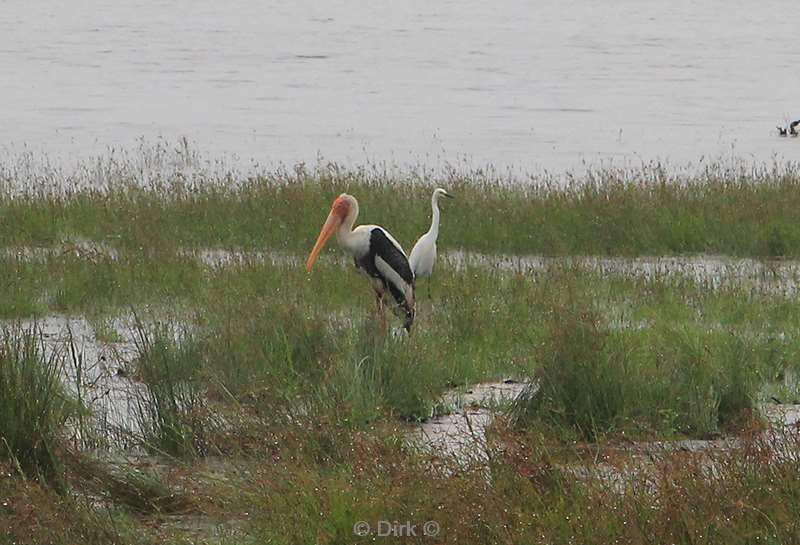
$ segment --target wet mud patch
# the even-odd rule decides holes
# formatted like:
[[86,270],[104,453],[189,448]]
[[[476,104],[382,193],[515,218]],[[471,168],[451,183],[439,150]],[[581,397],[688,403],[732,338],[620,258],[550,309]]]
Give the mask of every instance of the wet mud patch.
[[99,327],[82,316],[49,315],[42,318],[3,322],[3,326],[34,330],[40,335],[44,355],[56,355],[63,364],[61,371],[64,385],[68,391],[84,409],[80,411],[72,430],[76,446],[83,449],[106,448],[125,449],[135,447],[140,435],[139,420],[140,404],[146,395],[146,387],[136,376],[136,361],[140,354],[140,342],[137,338],[137,329],[143,326],[136,316],[121,316],[104,320]]
[[523,256],[488,254],[463,251],[447,252],[443,257],[450,266],[460,269],[467,267],[480,267],[527,274],[545,271],[556,266],[574,267],[606,276],[620,276],[651,280],[687,280],[708,289],[745,288],[760,293],[789,297],[797,295],[800,284],[800,261],[790,260],[739,258],[715,255],[663,256],[643,257],[571,256]]
[[[687,439],[621,442],[564,446],[550,450],[564,450],[564,461],[552,463],[552,468],[575,479],[594,482],[618,492],[635,483],[644,483],[654,492],[659,472],[671,464],[689,464],[701,471],[714,473],[726,457],[762,453],[794,460],[799,459],[800,405],[781,405],[769,403],[758,406],[765,423],[762,430],[739,436],[724,436],[707,439]],[[444,413],[412,427],[406,434],[407,443],[436,459],[461,467],[483,467],[488,470],[493,456],[517,449],[509,436],[489,437],[491,426],[529,384],[521,382],[503,381],[476,384],[466,388],[447,392],[440,400],[439,409]],[[562,457],[556,454],[554,460]]]
[[524,390],[527,384],[513,380],[475,384],[467,388],[448,391],[437,404],[437,415],[417,425],[408,431],[407,438],[410,443],[437,457],[452,459],[464,464],[476,462],[483,463],[487,462],[487,450],[486,431],[496,415],[500,412]]
[[[739,258],[717,255],[653,256],[631,257],[603,256],[555,256],[492,254],[455,250],[440,253],[440,259],[456,270],[473,267],[528,274],[546,271],[554,267],[574,267],[606,276],[619,276],[651,280],[687,280],[709,289],[748,288],[760,293],[788,296],[797,295],[800,284],[800,260]],[[177,257],[194,260],[207,267],[222,268],[254,263],[280,266],[301,267],[305,260],[306,255],[278,250],[251,250],[239,248],[185,248],[178,248]],[[2,256],[32,261],[68,255],[91,260],[107,259],[115,261],[120,259],[121,251],[109,243],[84,239],[69,239],[55,246],[40,247],[14,246],[2,248]],[[342,267],[352,263],[338,252],[334,252],[326,257],[326,261]]]

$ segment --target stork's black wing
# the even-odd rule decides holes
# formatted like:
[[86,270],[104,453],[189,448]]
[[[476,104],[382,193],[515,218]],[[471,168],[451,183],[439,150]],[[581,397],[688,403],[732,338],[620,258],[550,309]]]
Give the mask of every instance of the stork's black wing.
[[375,264],[375,257],[379,257],[406,282],[409,286],[413,286],[414,280],[413,274],[407,258],[403,252],[386,234],[381,228],[376,228],[371,231],[370,238],[370,263]]
[[413,289],[414,291],[414,276],[406,256],[400,247],[380,228],[374,228],[370,233],[369,253],[356,261],[358,265],[370,276],[380,280],[384,287],[391,295],[397,305],[393,308],[394,312],[403,318],[405,327],[409,332],[415,316]]

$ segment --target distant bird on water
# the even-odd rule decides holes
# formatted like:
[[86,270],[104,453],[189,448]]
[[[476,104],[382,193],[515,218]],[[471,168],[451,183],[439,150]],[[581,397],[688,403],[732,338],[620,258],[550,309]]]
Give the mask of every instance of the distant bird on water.
[[397,241],[382,227],[375,225],[363,225],[353,228],[359,212],[358,202],[355,197],[344,193],[335,199],[306,264],[306,271],[310,273],[317,257],[330,237],[335,233],[340,247],[354,258],[356,268],[370,278],[375,294],[383,333],[386,329],[385,300],[387,293],[394,299],[393,312],[402,319],[406,330],[410,332],[415,315],[414,276],[405,253]]
[[798,126],[800,126],[800,119],[794,121],[783,127],[779,126],[777,128],[780,136],[784,137],[789,136],[796,137],[800,132],[798,132]]
[[[418,239],[411,252],[409,258],[410,265],[416,279],[421,278],[430,277],[433,271],[437,255],[437,247],[436,245],[439,231],[440,217],[440,213],[438,202],[440,197],[453,198],[447,191],[441,188],[436,188],[433,193],[431,200],[432,214],[432,221],[429,230]],[[430,281],[427,282],[427,290],[430,297]]]

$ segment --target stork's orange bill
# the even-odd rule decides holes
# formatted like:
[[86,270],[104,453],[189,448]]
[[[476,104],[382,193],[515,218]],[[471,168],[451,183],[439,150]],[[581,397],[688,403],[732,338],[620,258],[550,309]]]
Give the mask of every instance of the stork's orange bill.
[[316,242],[307,261],[306,266],[307,273],[311,271],[319,253],[321,252],[329,238],[331,237],[341,224],[343,220],[339,214],[338,214],[332,209],[327,218],[320,232]]

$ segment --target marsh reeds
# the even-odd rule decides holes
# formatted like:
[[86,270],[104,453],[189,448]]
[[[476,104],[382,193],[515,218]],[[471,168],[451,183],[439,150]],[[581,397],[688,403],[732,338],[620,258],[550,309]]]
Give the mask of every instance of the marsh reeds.
[[531,419],[573,429],[580,439],[594,441],[603,436],[619,434],[655,433],[665,435],[683,434],[698,437],[713,436],[741,421],[754,407],[760,386],[759,373],[763,368],[759,353],[739,337],[728,332],[706,331],[699,327],[684,324],[641,330],[612,330],[590,311],[578,308],[559,308],[550,315],[545,342],[539,349],[539,366],[526,393],[517,400],[514,410],[516,422],[522,426],[531,425]]
[[204,398],[204,390],[199,381],[200,358],[194,342],[187,333],[181,335],[167,325],[159,324],[148,326],[137,320],[136,327],[138,357],[136,361],[136,371],[144,386],[139,392],[135,409],[135,414],[142,444],[149,452],[184,458],[208,453],[209,444],[207,440],[212,420]]
[[336,194],[347,191],[359,197],[363,222],[387,226],[408,249],[428,225],[427,200],[434,186],[445,186],[460,198],[444,210],[440,250],[461,249],[487,253],[559,255],[664,255],[708,253],[742,256],[800,256],[800,230],[793,215],[800,205],[799,176],[795,164],[750,167],[710,164],[699,170],[669,172],[660,164],[643,165],[641,169],[591,171],[581,177],[507,176],[488,170],[445,170],[434,176],[424,172],[380,169],[375,165],[347,167],[325,163],[247,173],[183,171],[168,160],[142,174],[140,160],[131,155],[104,166],[101,162],[75,172],[53,171],[29,184],[15,186],[10,178],[0,197],[0,219],[11,229],[0,229],[0,243],[9,247],[46,247],[79,240],[154,253],[178,248],[233,247],[303,252],[311,246],[321,217]]
[[0,457],[7,459],[25,476],[59,484],[61,465],[58,454],[65,423],[73,407],[67,397],[63,384],[63,354],[58,351],[46,351],[41,338],[41,333],[35,326],[30,328],[5,328],[0,334]]
[[[579,263],[542,260],[535,268],[472,260],[440,263],[427,296],[419,297],[414,333],[376,334],[370,285],[331,252],[310,277],[298,266],[332,197],[344,190],[357,195],[365,212],[360,221],[385,224],[408,246],[427,226],[427,198],[434,182],[459,196],[443,214],[442,249],[513,254],[588,255],[649,255],[713,252],[744,256],[799,256],[800,178],[794,168],[741,170],[711,167],[690,176],[667,173],[655,164],[635,172],[605,171],[561,183],[509,179],[491,172],[443,172],[441,179],[382,169],[301,166],[250,176],[185,175],[199,160],[183,145],[166,170],[158,154],[95,165],[64,186],[59,171],[49,171],[28,191],[7,187],[0,200],[0,276],[5,279],[0,316],[11,320],[50,314],[86,315],[99,324],[133,313],[133,336],[106,327],[91,342],[114,344],[135,354],[122,366],[88,360],[76,349],[45,344],[36,329],[8,327],[0,339],[0,542],[107,543],[205,542],[246,543],[372,542],[378,535],[355,536],[354,523],[409,522],[439,533],[380,536],[384,543],[800,543],[795,507],[800,496],[799,442],[792,428],[771,426],[758,410],[775,399],[799,398],[800,310],[795,298],[798,278],[788,278],[780,290],[762,289],[758,278],[729,282],[666,270],[643,274],[622,270],[590,270]],[[470,462],[411,446],[407,430],[443,408],[447,390],[510,377],[530,384],[527,392],[489,426]],[[83,443],[94,450],[61,452],[72,415],[82,437],[94,421],[82,401],[104,393],[77,390],[77,401],[66,396],[62,360],[69,352],[80,384],[85,371],[98,366],[134,395],[134,458],[108,440]],[[166,520],[188,514],[217,523],[221,534],[170,533]],[[229,250],[238,258],[211,263],[197,258],[206,249]],[[703,451],[685,451],[676,440],[700,442]],[[0,167],[0,178],[9,186],[18,172]]]

